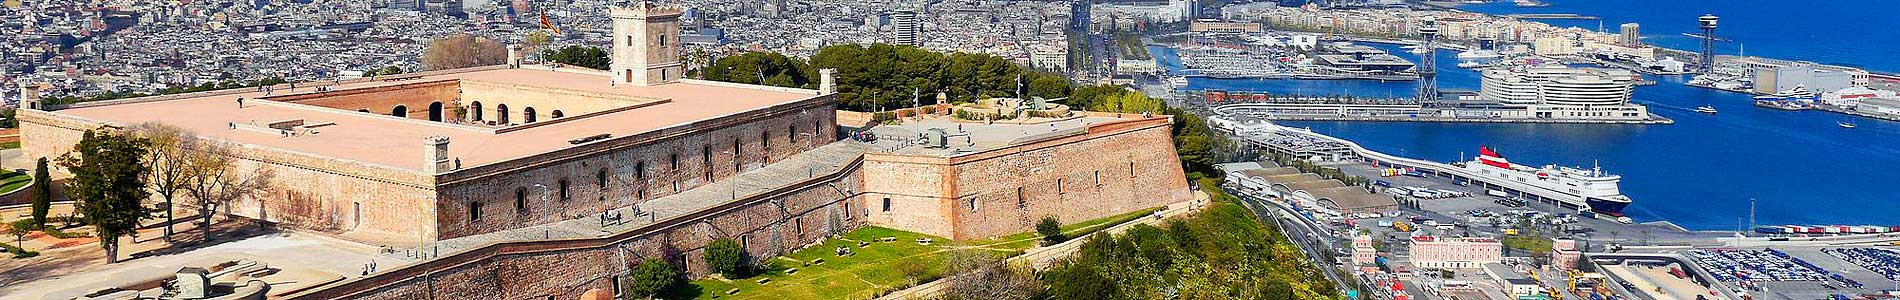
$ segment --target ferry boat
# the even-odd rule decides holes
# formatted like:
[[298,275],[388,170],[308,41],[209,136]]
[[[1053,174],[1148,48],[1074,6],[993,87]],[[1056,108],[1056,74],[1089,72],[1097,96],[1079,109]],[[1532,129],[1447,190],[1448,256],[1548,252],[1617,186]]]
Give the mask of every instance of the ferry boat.
[[1717,114],[1718,112],[1714,107],[1707,105],[1703,105],[1697,107],[1694,111],[1699,113],[1712,114]]
[[1488,147],[1481,147],[1479,156],[1474,161],[1451,164],[1488,182],[1502,182],[1503,187],[1515,189],[1523,193],[1558,201],[1567,207],[1590,211],[1620,222],[1629,223],[1630,219],[1623,214],[1622,210],[1632,203],[1630,198],[1620,193],[1620,175],[1607,174],[1599,168],[1583,169],[1551,165],[1536,168],[1512,163]]

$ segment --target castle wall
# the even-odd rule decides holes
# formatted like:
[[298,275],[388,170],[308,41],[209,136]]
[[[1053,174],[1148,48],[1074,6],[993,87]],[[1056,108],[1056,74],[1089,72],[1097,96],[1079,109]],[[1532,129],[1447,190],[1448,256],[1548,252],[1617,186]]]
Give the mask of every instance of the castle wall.
[[837,171],[713,208],[662,221],[656,224],[602,238],[506,243],[473,249],[382,272],[375,276],[355,279],[321,289],[285,297],[289,299],[542,299],[551,296],[557,299],[575,299],[589,290],[613,291],[614,281],[624,279],[630,267],[646,259],[661,259],[695,277],[709,273],[702,257],[704,246],[717,238],[738,238],[756,262],[821,241],[834,232],[850,231],[864,225],[864,218],[852,215],[856,196],[839,193],[862,189],[858,165],[848,164]]
[[[595,215],[605,210],[632,205],[685,191],[739,174],[835,141],[835,126],[813,126],[833,124],[835,106],[829,96],[751,112],[744,115],[704,121],[679,127],[619,138],[496,164],[480,166],[439,176],[440,191],[435,200],[435,221],[440,225],[441,239],[485,233]],[[479,220],[469,213],[480,202]],[[563,181],[566,187],[566,197],[562,197]]]
[[457,99],[461,98],[460,86],[454,79],[357,89],[268,97],[266,99],[271,100],[326,107],[350,111],[366,111],[373,114],[392,115],[398,105],[406,109],[406,117],[411,119],[430,120],[431,105],[440,105],[441,120],[459,120],[460,116],[454,113],[459,105]]
[[[949,158],[891,155],[868,155],[866,175],[884,174],[897,183],[867,183],[865,200],[871,224],[962,239],[986,238],[1028,231],[1043,217],[1052,216],[1064,223],[1074,223],[1189,200],[1191,196],[1170,136],[1170,120],[1165,117],[1091,125],[1086,133]],[[893,211],[881,211],[883,197],[893,198]]]
[[[470,110],[466,115],[468,121],[499,121],[500,107],[506,105],[509,124],[527,124],[526,113],[531,107],[534,111],[536,123],[553,120],[557,111],[564,118],[636,105],[661,100],[613,94],[605,94],[554,88],[474,80],[462,80],[461,88],[462,104]],[[479,116],[475,111],[478,107],[481,112]]]
[[[331,158],[287,150],[240,144],[238,168],[242,173],[262,169],[270,174],[264,192],[230,203],[218,211],[276,223],[282,226],[336,232],[360,231],[421,241],[434,239],[434,219],[426,218],[435,195],[433,178],[397,168],[356,161]],[[24,152],[28,158],[46,157],[55,158],[70,151],[88,129],[100,128],[102,122],[35,110],[20,110]],[[181,206],[195,207],[198,202],[181,192],[177,198]],[[55,166],[52,171],[56,177],[70,176],[66,170]]]

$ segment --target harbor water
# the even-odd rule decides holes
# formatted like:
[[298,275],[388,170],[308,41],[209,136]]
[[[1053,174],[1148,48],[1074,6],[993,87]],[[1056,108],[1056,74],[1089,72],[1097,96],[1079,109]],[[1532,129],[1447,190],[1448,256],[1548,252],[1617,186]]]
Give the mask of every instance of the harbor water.
[[[1900,73],[1900,35],[1894,31],[1900,24],[1893,14],[1900,11],[1900,1],[1884,0],[1838,0],[1816,1],[1756,0],[1693,1],[1611,0],[1540,0],[1551,5],[1544,7],[1517,7],[1510,1],[1493,1],[1488,3],[1460,6],[1464,10],[1493,14],[1570,13],[1599,17],[1605,31],[1616,32],[1620,23],[1639,23],[1645,43],[1697,52],[1701,40],[1681,34],[1687,32],[1699,32],[1695,18],[1706,13],[1721,17],[1715,35],[1731,41],[1717,43],[1718,54],[1734,54],[1745,49],[1747,55],[1851,66],[1887,73]],[[1598,20],[1537,20],[1548,24],[1593,29],[1598,27]]]
[[[1649,105],[1652,112],[1678,121],[1672,125],[1536,124],[1302,121],[1281,123],[1355,141],[1371,149],[1402,156],[1448,162],[1475,157],[1479,145],[1497,148],[1511,161],[1529,165],[1554,164],[1585,167],[1600,165],[1605,171],[1624,176],[1621,187],[1636,202],[1624,212],[1639,221],[1666,220],[1693,230],[1734,230],[1747,224],[1750,199],[1757,199],[1756,220],[1757,224],[1865,224],[1900,225],[1900,156],[1900,122],[1882,121],[1817,111],[1783,111],[1753,107],[1750,95],[1688,87],[1684,76],[1650,76],[1661,84],[1638,87],[1633,100]],[[1380,97],[1411,97],[1417,83],[1344,80],[1264,80],[1195,78],[1185,89]],[[1478,90],[1478,75],[1474,70],[1453,68],[1457,61],[1451,51],[1438,51],[1439,87],[1445,90]],[[1172,49],[1154,48],[1162,66],[1179,70],[1179,61]],[[1390,45],[1374,45],[1416,62],[1417,56]],[[1721,112],[1713,116],[1692,112],[1699,105],[1711,105]],[[1838,128],[1838,121],[1857,122],[1858,129]]]

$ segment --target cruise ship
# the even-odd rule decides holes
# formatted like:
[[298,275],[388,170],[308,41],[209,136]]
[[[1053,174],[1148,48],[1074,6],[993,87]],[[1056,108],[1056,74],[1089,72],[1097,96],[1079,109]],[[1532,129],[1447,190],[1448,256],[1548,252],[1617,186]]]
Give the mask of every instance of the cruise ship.
[[1528,187],[1518,189],[1522,192],[1563,202],[1565,206],[1585,208],[1591,211],[1622,222],[1630,222],[1621,211],[1631,203],[1630,198],[1620,193],[1619,184],[1621,176],[1603,173],[1599,167],[1588,170],[1551,165],[1536,168],[1512,163],[1488,147],[1481,147],[1479,156],[1473,161],[1452,164],[1468,173],[1483,178],[1487,182],[1500,182],[1521,184]]

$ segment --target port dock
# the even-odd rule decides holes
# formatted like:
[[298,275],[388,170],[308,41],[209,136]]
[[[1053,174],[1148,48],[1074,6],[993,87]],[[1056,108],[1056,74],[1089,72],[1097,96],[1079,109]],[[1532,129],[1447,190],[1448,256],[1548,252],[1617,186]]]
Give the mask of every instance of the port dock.
[[1587,209],[1584,199],[1565,199],[1562,192],[1510,181],[1489,179],[1477,176],[1450,164],[1397,156],[1371,150],[1351,141],[1316,133],[1303,129],[1263,122],[1254,124],[1238,125],[1249,127],[1239,131],[1256,132],[1271,132],[1302,139],[1307,143],[1324,144],[1332,146],[1309,149],[1326,149],[1321,152],[1301,153],[1285,146],[1285,142],[1279,142],[1268,139],[1245,138],[1244,146],[1251,150],[1286,154],[1308,157],[1323,161],[1354,161],[1371,165],[1376,168],[1392,168],[1414,170],[1427,177],[1448,179],[1457,182],[1464,182],[1479,188],[1502,191],[1511,196],[1534,202],[1553,205],[1570,210]]

